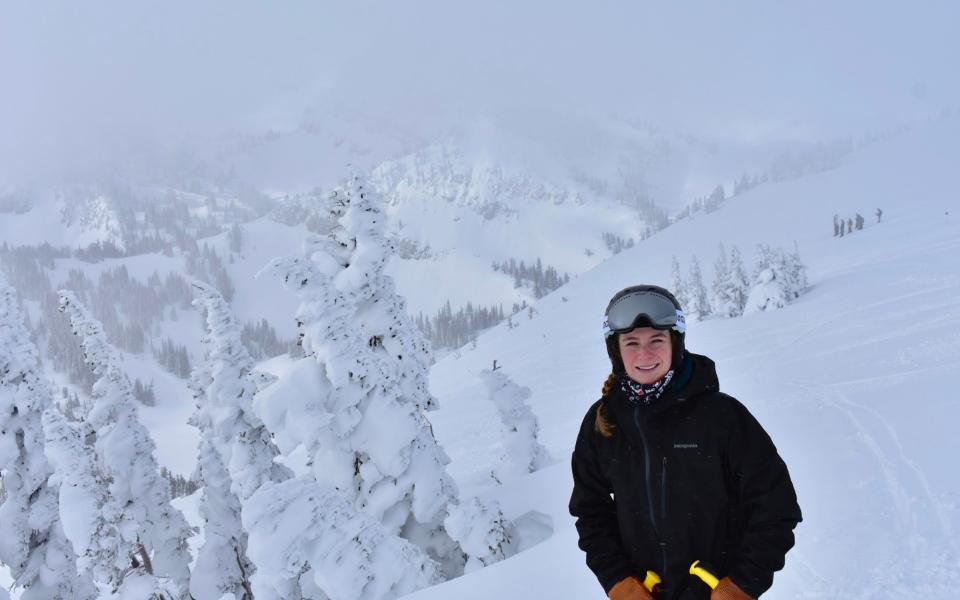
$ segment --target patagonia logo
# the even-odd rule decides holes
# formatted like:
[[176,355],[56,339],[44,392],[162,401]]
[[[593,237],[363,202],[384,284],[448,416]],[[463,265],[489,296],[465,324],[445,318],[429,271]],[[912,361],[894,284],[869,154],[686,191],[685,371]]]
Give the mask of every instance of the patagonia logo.
[[697,443],[675,443],[673,446],[674,449],[696,449],[699,447]]

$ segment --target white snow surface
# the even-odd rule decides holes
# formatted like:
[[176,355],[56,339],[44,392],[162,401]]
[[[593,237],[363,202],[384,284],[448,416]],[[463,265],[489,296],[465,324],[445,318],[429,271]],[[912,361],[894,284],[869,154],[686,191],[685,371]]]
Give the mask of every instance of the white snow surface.
[[[947,378],[960,367],[960,228],[952,167],[960,151],[960,123],[948,120],[867,149],[843,168],[789,182],[764,185],[723,205],[720,210],[679,223],[612,259],[537,303],[533,317],[514,318],[517,327],[498,326],[433,366],[431,384],[442,408],[431,416],[437,436],[452,459],[449,468],[466,496],[483,489],[499,500],[507,519],[535,510],[550,516],[553,532],[546,541],[499,563],[407,597],[415,600],[515,598],[602,598],[602,590],[585,564],[567,508],[572,482],[567,462],[584,412],[597,397],[609,368],[599,329],[603,307],[617,289],[640,282],[667,283],[671,255],[712,266],[720,242],[739,245],[749,268],[759,242],[791,249],[795,241],[807,267],[812,289],[785,308],[731,319],[711,318],[690,325],[686,347],[715,359],[722,390],[739,398],[768,430],[791,471],[805,519],[796,530],[797,543],[765,598],[954,598],[960,585],[960,573],[954,567],[960,555],[960,481],[953,459],[960,451],[954,416],[959,401]],[[499,455],[499,421],[478,374],[495,360],[533,393],[529,401],[541,424],[540,440],[560,463],[492,490],[488,474]],[[852,217],[857,211],[868,219],[865,229],[841,238],[832,237],[832,214]],[[882,224],[872,215],[878,206],[885,212]]]
[[67,200],[61,190],[50,190],[33,199],[34,203],[30,211],[22,213],[6,213],[0,221],[0,239],[13,246],[39,244],[46,240],[55,245],[78,248],[99,242],[112,242],[123,248],[123,243],[117,218],[108,201],[92,192],[79,193],[81,199]]

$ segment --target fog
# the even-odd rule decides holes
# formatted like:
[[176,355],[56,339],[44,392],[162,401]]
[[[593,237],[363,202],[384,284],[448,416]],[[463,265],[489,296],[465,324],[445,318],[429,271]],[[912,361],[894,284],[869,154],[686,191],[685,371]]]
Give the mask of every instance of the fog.
[[306,119],[336,119],[348,114],[374,127],[421,134],[480,115],[509,115],[522,122],[530,115],[552,115],[551,122],[562,123],[566,115],[618,115],[705,138],[753,143],[782,140],[814,140],[893,128],[922,121],[960,105],[960,45],[955,34],[960,8],[956,2],[738,2],[631,3],[625,2],[351,2],[103,2],[4,3],[0,13],[0,173],[9,178],[78,174],[193,147],[227,132],[290,131]]

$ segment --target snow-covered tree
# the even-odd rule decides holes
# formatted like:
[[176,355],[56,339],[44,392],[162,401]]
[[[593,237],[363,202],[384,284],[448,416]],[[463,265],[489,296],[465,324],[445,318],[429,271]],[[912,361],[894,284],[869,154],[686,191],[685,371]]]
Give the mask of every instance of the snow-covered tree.
[[[330,200],[334,225],[327,234],[307,237],[304,258],[276,260],[269,267],[302,299],[297,316],[305,358],[284,378],[257,395],[256,408],[285,453],[302,446],[318,490],[335,490],[351,509],[379,524],[388,541],[396,534],[415,544],[410,547],[439,558],[445,576],[459,574],[463,567],[464,551],[443,527],[449,508],[458,503],[456,486],[445,470],[449,459],[437,443],[425,412],[436,405],[428,390],[429,347],[406,312],[404,300],[395,293],[393,281],[383,272],[392,247],[384,235],[385,217],[379,200],[355,178],[346,189],[336,192]],[[332,563],[327,559],[309,564],[319,572],[317,582],[342,576],[342,567],[337,575],[321,572]],[[328,521],[331,530],[317,539],[323,540],[350,522],[350,512],[342,511],[343,522]],[[423,564],[418,554],[405,553],[415,564]],[[378,583],[376,589],[389,590]]]
[[688,295],[689,305],[682,304],[686,313],[694,315],[696,319],[701,319],[711,314],[712,310],[708,300],[708,296],[706,288],[703,281],[702,274],[698,259],[694,256],[691,260],[686,290]]
[[247,535],[242,526],[240,500],[230,491],[231,478],[210,435],[208,426],[200,443],[197,470],[203,484],[202,498],[199,511],[204,520],[204,542],[198,551],[195,566],[190,578],[190,594],[197,600],[219,600],[225,593],[233,594],[237,599],[252,600],[253,594],[250,581],[254,568],[247,554]]
[[803,263],[799,255],[799,249],[795,242],[793,253],[786,256],[786,278],[788,282],[789,291],[792,295],[791,299],[797,298],[810,287],[806,273],[806,267]]
[[242,249],[243,235],[242,229],[238,223],[233,223],[228,232],[228,239],[230,251],[233,253],[240,253],[241,249]]
[[267,483],[258,490],[244,507],[243,522],[250,535],[250,555],[258,569],[254,579],[254,593],[257,599],[267,598],[292,599],[301,597],[291,584],[300,581],[307,597],[309,583],[319,588],[319,592],[333,600],[377,600],[394,598],[443,581],[440,566],[419,547],[391,533],[380,523],[355,508],[342,493],[310,479],[301,477],[277,484]]
[[725,317],[735,317],[741,315],[746,302],[747,290],[749,285],[738,249],[734,245],[728,261],[724,246],[720,244],[718,256],[715,265],[715,275],[712,288],[713,292],[712,306],[715,312]]
[[783,282],[777,278],[777,272],[772,268],[767,267],[756,274],[745,308],[744,315],[756,312],[783,308],[789,301]]
[[735,316],[742,315],[746,304],[750,286],[740,251],[736,245],[731,248],[730,261],[730,271],[731,293],[732,305],[736,310]]
[[58,499],[61,484],[45,454],[45,439],[41,414],[54,406],[49,385],[38,373],[38,353],[23,322],[14,291],[0,274],[0,485],[3,489],[0,499],[0,562],[9,567],[14,587],[22,589],[21,600],[94,598],[96,591],[89,576],[78,574],[76,553],[65,535]]
[[496,501],[483,501],[477,498],[471,498],[451,508],[444,524],[452,538],[457,539],[463,551],[469,557],[463,571],[469,572],[504,559],[511,534],[511,526],[503,517],[499,505]]
[[117,352],[106,340],[102,327],[78,301],[71,291],[60,291],[60,309],[68,315],[75,335],[79,338],[85,361],[98,380],[93,385],[90,406],[82,421],[82,437],[92,448],[96,458],[96,466],[108,484],[108,500],[102,509],[119,531],[117,556],[119,561],[127,561],[138,581],[148,581],[151,588],[164,589],[175,588],[175,597],[188,597],[189,559],[186,541],[191,532],[182,514],[171,505],[169,483],[161,476],[154,454],[155,445],[139,419],[131,382],[122,370]]
[[734,299],[733,283],[732,274],[724,246],[720,243],[717,258],[714,264],[714,278],[712,286],[713,297],[712,298],[712,305],[716,313],[725,317],[734,317],[738,314]]
[[355,185],[333,201],[344,209],[338,225],[325,240],[311,240],[308,255],[319,275],[314,289],[308,290],[298,314],[304,350],[319,365],[332,390],[327,406],[333,418],[317,447],[326,460],[313,466],[316,479],[352,496],[351,501],[398,533],[411,515],[421,523],[432,523],[457,491],[444,469],[448,459],[434,439],[424,411],[435,403],[427,390],[428,347],[406,314],[403,299],[394,293],[392,280],[384,274],[387,252],[382,211],[361,186]]
[[805,268],[796,249],[789,255],[783,249],[760,245],[758,249],[758,257],[754,275],[754,282],[745,312],[752,312],[774,308],[781,308],[801,295],[808,286]]
[[532,472],[546,465],[550,460],[545,448],[538,441],[539,425],[536,417],[527,402],[531,395],[529,388],[519,386],[506,375],[502,369],[481,371],[480,377],[487,389],[489,398],[496,408],[501,424],[504,452],[493,472],[495,479],[501,481]]
[[690,297],[687,290],[687,285],[682,275],[679,263],[676,256],[672,256],[671,267],[671,290],[685,312],[690,310]]
[[196,567],[191,577],[190,592],[196,600],[219,600],[225,593],[232,593],[239,600],[252,600],[250,579],[255,568],[247,556],[247,535],[242,526],[241,505],[266,481],[279,482],[290,478],[293,473],[275,461],[279,453],[263,423],[252,410],[253,397],[266,377],[253,371],[254,363],[242,343],[240,330],[225,299],[212,287],[198,281],[193,283],[197,296],[195,303],[206,310],[207,337],[203,340],[207,344],[206,361],[192,375],[190,383],[196,402],[196,410],[190,422],[201,430],[201,439],[198,461],[198,474],[204,488],[200,510],[205,520],[205,541],[198,553]]
[[[131,557],[122,552],[130,546],[123,543],[120,532],[122,515],[110,501],[107,488],[108,482],[96,464],[96,458],[92,449],[83,442],[79,429],[55,409],[44,410],[43,417],[46,451],[60,481],[59,498],[65,533],[77,555],[77,569],[85,576],[103,585],[107,591],[121,589],[126,578],[144,570],[138,560],[135,567]],[[157,580],[157,584],[168,583]]]

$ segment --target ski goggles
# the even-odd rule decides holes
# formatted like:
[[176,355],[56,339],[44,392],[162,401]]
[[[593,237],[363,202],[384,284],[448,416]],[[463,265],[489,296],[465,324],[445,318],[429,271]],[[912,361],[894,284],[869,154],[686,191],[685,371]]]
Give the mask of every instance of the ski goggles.
[[616,300],[605,315],[602,330],[605,338],[613,335],[630,331],[636,327],[639,320],[643,317],[656,329],[672,329],[680,333],[684,333],[686,329],[685,319],[683,311],[675,306],[670,299],[654,291],[644,290],[629,293]]

